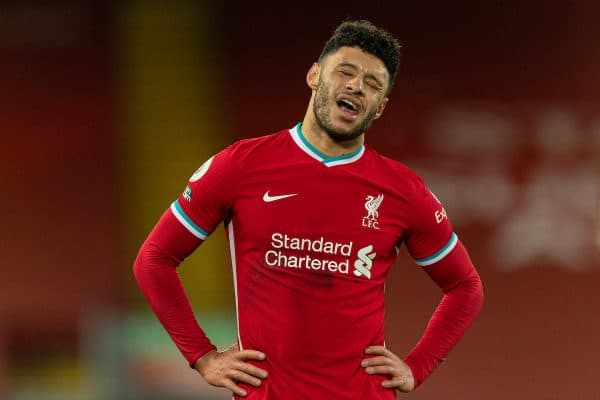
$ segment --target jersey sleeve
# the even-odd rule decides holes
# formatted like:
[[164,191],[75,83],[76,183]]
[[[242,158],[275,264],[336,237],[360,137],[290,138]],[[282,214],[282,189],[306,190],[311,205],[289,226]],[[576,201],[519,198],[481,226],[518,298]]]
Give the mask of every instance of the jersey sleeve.
[[409,252],[417,264],[424,267],[425,271],[442,290],[444,295],[432,316],[420,340],[405,359],[412,371],[416,389],[447,356],[464,334],[480,311],[483,303],[483,289],[480,277],[474,267],[466,250],[454,232],[443,205],[419,178],[417,183],[405,241]]
[[228,218],[234,201],[238,178],[238,163],[236,157],[235,145],[232,145],[205,161],[191,177],[183,193],[170,205],[170,210],[179,222],[193,235],[204,241],[216,227],[220,223]]
[[445,209],[442,204],[438,199],[427,187],[421,179],[418,178],[411,206],[411,213],[409,217],[409,224],[405,241],[408,251],[417,264],[424,267],[431,265],[441,260],[449,254],[455,247],[458,241],[457,237],[453,230]]

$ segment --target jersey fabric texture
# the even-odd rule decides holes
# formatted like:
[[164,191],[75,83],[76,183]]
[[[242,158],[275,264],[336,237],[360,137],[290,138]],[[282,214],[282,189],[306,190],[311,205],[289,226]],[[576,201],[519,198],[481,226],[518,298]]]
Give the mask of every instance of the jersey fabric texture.
[[[322,155],[306,141],[298,124],[294,129],[265,137],[238,142],[207,162],[189,184],[191,196],[182,196],[173,204],[172,212],[202,240],[222,221],[226,221],[233,268],[238,316],[240,348],[256,349],[267,353],[266,368],[270,373],[270,380],[257,389],[246,387],[248,391],[272,392],[271,398],[282,398],[285,393],[296,392],[299,398],[316,398],[303,388],[321,388],[329,392],[329,382],[353,382],[330,398],[394,398],[394,392],[379,387],[382,377],[368,376],[360,366],[366,346],[384,343],[384,281],[401,242],[405,242],[410,253],[423,265],[443,257],[457,241],[447,218],[436,222],[436,212],[441,212],[442,206],[414,173],[399,163],[386,158],[363,146],[353,153],[343,157],[331,158]],[[270,387],[270,381],[278,382],[277,387]]]
[[[263,137],[236,142],[204,163],[192,176],[183,194],[172,203],[169,211],[190,234],[185,240],[200,243],[221,223],[225,224],[231,254],[236,300],[239,347],[265,352],[267,359],[254,364],[268,371],[269,377],[258,387],[240,384],[248,393],[247,399],[395,399],[395,389],[385,389],[380,384],[388,377],[368,374],[360,366],[366,346],[385,344],[384,299],[385,279],[403,243],[417,263],[425,268],[434,268],[451,253],[462,260],[468,257],[452,228],[442,205],[418,176],[401,163],[385,157],[365,145],[348,155],[333,158],[323,155],[305,139],[299,124],[293,128]],[[202,332],[201,342],[184,352],[190,363],[213,347]],[[419,384],[441,358],[417,373],[418,353],[406,358]],[[462,324],[457,335],[448,334],[448,352],[466,329]],[[473,277],[474,271],[469,261],[460,277]],[[478,306],[460,305],[461,309],[472,308],[466,325],[478,311]],[[446,318],[442,323],[438,336],[450,331]],[[453,279],[442,288],[445,292],[457,284]],[[164,325],[177,343],[178,338]]]

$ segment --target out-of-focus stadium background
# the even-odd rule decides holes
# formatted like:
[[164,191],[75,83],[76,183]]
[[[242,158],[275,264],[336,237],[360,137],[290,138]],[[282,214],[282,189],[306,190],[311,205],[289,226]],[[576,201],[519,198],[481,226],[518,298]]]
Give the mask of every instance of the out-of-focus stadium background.
[[[270,133],[293,125],[303,117],[309,95],[304,75],[334,27],[345,17],[367,18],[392,31],[404,43],[401,68],[387,111],[366,135],[368,144],[416,169],[441,198],[483,278],[487,296],[483,313],[447,361],[417,392],[399,398],[428,399],[600,399],[597,381],[600,329],[598,283],[600,279],[600,173],[600,3],[589,1],[352,2],[282,3],[176,1],[23,1],[0,2],[0,399],[228,399],[227,392],[206,387],[185,362],[151,314],[134,283],[130,268],[138,248],[160,214],[183,188],[189,175],[209,156],[236,139]],[[223,234],[218,232],[182,266],[181,274],[201,322],[218,345],[225,346],[236,338],[231,275]],[[403,252],[387,286],[388,346],[404,355],[418,338],[441,294]]]

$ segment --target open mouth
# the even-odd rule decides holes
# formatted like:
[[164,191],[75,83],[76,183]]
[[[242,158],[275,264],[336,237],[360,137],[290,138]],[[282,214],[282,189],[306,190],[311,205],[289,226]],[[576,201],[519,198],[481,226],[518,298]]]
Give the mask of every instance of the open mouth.
[[349,115],[351,116],[355,116],[358,114],[360,107],[355,103],[347,99],[340,99],[337,103],[338,107],[344,111],[344,113]]

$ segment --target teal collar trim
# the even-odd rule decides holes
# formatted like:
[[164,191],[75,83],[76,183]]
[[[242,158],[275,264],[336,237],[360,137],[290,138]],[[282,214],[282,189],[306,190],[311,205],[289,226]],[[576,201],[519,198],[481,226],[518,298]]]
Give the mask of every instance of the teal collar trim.
[[318,150],[311,144],[306,139],[303,134],[301,128],[302,123],[298,123],[294,128],[290,129],[290,133],[295,143],[305,152],[310,156],[328,166],[342,165],[351,163],[361,158],[364,153],[365,149],[364,145],[362,145],[352,153],[346,155],[335,157],[329,157],[325,155]]

